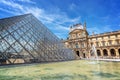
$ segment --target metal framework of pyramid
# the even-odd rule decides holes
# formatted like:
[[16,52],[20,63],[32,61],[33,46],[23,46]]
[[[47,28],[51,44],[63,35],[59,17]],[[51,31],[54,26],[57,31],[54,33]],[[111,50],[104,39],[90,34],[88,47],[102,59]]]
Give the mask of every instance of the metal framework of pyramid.
[[36,18],[31,14],[26,14],[18,16],[17,16],[1,19],[0,20],[0,64],[7,64],[24,63],[29,63],[40,62],[55,61],[70,60],[75,59],[74,52],[73,54],[72,50],[65,48],[64,45],[58,37],[57,37],[46,27]]

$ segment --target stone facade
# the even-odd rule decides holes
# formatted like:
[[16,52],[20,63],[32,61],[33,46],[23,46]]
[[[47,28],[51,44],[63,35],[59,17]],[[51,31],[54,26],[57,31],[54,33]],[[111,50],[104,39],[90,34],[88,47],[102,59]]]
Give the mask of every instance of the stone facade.
[[97,34],[89,35],[86,29],[86,23],[83,24],[85,25],[79,24],[77,24],[70,27],[69,37],[64,42],[66,46],[67,47],[73,49],[75,53],[76,59],[83,58],[89,58],[96,57],[96,56],[93,52],[92,46],[94,45],[96,49],[97,56],[100,58],[120,58],[120,31],[106,32],[107,33]]

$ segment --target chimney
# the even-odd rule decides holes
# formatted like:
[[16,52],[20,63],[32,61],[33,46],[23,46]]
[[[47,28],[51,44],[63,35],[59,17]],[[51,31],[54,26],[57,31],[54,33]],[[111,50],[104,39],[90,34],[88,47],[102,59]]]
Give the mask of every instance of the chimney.
[[84,28],[86,31],[86,20],[84,23]]
[[92,35],[94,35],[94,31],[93,30]]

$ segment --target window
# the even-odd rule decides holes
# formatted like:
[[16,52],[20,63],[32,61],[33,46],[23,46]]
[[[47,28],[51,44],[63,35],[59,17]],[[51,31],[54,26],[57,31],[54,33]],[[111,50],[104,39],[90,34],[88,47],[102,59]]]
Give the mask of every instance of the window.
[[105,42],[103,40],[102,45],[105,46]]
[[102,38],[103,40],[103,37]]
[[67,41],[69,38],[70,37],[67,37]]
[[116,40],[116,44],[119,44],[119,40]]
[[92,38],[90,38],[90,41],[92,41]]
[[75,36],[76,35],[72,35],[73,39]]
[[98,42],[96,42],[96,46],[99,46]]
[[91,47],[93,44],[94,43],[91,43]]
[[98,39],[96,36],[96,41]]
[[84,43],[82,43],[82,47],[85,47]]
[[112,43],[111,39],[109,42],[109,45],[113,44]]
[[76,33],[76,38],[78,38],[78,35]]
[[77,42],[75,45],[76,48],[79,48],[79,46]]

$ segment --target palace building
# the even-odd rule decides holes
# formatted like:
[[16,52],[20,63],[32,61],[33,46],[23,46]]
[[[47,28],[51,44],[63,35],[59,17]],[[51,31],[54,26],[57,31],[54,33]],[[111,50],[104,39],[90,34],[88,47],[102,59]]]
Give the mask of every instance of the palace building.
[[[106,32],[107,33],[95,34],[94,33],[91,35],[89,35],[86,29],[86,24],[85,22],[83,26],[80,22],[79,24],[76,24],[70,27],[69,35],[67,39],[68,40],[64,40],[65,46],[66,44],[66,47],[70,48],[74,51],[76,58],[76,59],[85,58],[90,58],[99,56],[97,57],[101,58],[112,58],[110,59],[114,58],[117,59],[115,58],[120,58],[120,31]],[[95,46],[96,55],[95,53],[94,51],[93,53],[93,46]]]

